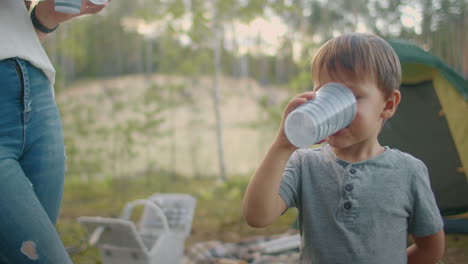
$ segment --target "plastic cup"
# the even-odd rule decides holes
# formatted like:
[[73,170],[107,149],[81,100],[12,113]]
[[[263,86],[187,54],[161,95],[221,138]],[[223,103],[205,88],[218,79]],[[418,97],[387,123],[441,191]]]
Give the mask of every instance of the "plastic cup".
[[102,5],[108,2],[110,0],[90,0],[90,2],[96,5]]
[[288,115],[285,121],[285,132],[288,139],[292,144],[299,148],[306,148],[347,127],[355,118],[357,109],[355,96],[349,88],[339,83],[332,82],[325,85],[318,90],[315,98],[299,106]]
[[62,13],[79,14],[81,9],[82,1],[83,0],[55,0],[55,11],[62,12]]

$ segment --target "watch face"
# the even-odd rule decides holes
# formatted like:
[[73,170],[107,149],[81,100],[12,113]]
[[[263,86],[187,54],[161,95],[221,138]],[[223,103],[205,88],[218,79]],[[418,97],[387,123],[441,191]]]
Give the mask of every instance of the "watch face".
[[90,2],[97,5],[101,5],[106,3],[107,2],[109,1],[107,0],[90,0]]

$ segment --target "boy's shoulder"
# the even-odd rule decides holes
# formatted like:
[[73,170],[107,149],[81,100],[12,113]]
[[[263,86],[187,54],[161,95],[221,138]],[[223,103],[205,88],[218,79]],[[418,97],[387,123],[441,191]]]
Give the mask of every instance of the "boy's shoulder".
[[392,167],[390,169],[398,174],[407,176],[403,177],[412,182],[426,179],[428,176],[428,171],[426,166],[423,161],[419,159],[411,154],[400,150],[392,148],[388,148],[388,152],[387,159],[385,163]]
[[387,155],[389,161],[397,162],[396,166],[397,165],[406,165],[410,167],[417,166],[415,167],[425,166],[422,160],[421,160],[409,153],[400,150],[395,148],[386,147],[387,151],[389,155]]

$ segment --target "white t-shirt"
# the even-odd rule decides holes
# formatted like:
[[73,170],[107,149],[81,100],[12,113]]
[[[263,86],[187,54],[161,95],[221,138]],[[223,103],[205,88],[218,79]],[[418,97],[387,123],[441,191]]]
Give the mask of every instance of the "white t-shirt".
[[41,44],[30,19],[28,10],[26,8],[23,0],[0,0],[0,60],[16,57],[29,61],[33,65],[43,71],[49,79],[53,87],[55,80],[55,72],[54,68]]

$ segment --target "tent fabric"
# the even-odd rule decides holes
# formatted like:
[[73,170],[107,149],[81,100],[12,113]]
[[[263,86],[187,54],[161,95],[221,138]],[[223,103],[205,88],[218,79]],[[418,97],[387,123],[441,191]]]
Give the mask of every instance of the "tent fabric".
[[444,223],[444,230],[446,234],[468,234],[468,218],[452,219],[445,218],[443,219]]
[[402,101],[394,117],[388,121],[382,131],[380,138],[381,142],[408,152],[423,160],[429,168],[432,186],[440,209],[443,215],[450,215],[468,212],[468,186],[465,168],[468,168],[468,102],[468,81],[452,69],[437,57],[415,45],[402,40],[388,40],[398,55],[402,66]]
[[418,46],[407,41],[401,40],[387,40],[398,54],[402,67],[402,84],[415,84],[427,81],[432,81],[439,100],[442,107],[441,112],[447,119],[451,134],[455,142],[455,146],[457,150],[463,165],[460,169],[466,173],[468,169],[468,93],[468,80],[465,79],[436,56],[424,50]]
[[[418,46],[407,41],[395,39],[388,41],[398,55],[403,68],[407,65],[416,64],[422,64],[424,70],[419,72],[419,74],[415,74],[416,70],[403,77],[403,82],[411,80],[414,82],[426,81],[423,79],[417,80],[418,76],[420,78],[432,79],[431,72],[424,68],[432,68],[435,70],[440,72],[458,91],[464,98],[465,101],[468,101],[468,81],[450,67],[439,58],[431,53],[425,51]],[[411,70],[410,67],[406,67],[407,70]],[[404,76],[405,74],[405,68],[404,71]]]
[[468,210],[468,187],[465,175],[459,168],[461,167],[461,162],[448,126],[447,119],[440,114],[441,107],[431,80],[419,84],[407,85],[401,85],[400,89],[402,96],[402,100],[394,116],[387,121],[379,136],[380,143],[407,152],[420,159],[425,163],[428,169],[431,180],[432,189],[435,195],[439,207],[443,215],[450,215],[464,212]]

